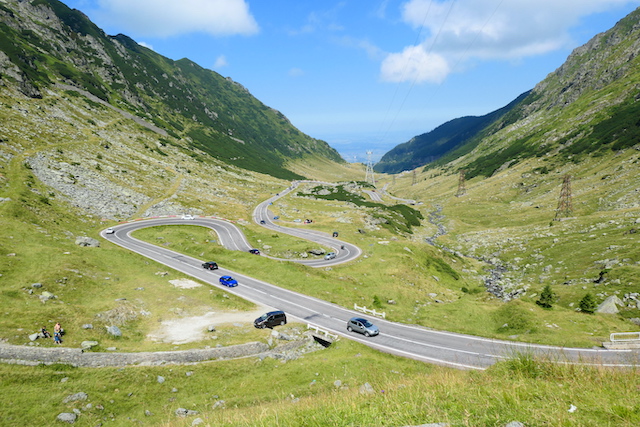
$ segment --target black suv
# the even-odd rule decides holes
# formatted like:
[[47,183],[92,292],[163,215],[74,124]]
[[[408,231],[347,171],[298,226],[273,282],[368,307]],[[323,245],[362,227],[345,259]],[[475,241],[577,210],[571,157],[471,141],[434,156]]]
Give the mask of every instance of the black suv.
[[282,311],[273,311],[263,314],[260,318],[255,319],[254,324],[255,328],[273,328],[274,326],[283,325],[287,323],[286,314]]
[[218,269],[218,266],[216,262],[206,262],[202,264],[202,267],[205,269],[214,270]]

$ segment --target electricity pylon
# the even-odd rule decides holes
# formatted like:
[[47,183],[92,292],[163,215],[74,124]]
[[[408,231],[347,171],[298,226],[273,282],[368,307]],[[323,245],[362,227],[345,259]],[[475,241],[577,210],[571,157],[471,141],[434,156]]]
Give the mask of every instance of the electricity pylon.
[[365,181],[371,183],[375,188],[375,180],[373,168],[372,153],[372,151],[367,151],[367,157],[366,172]]
[[558,206],[556,210],[556,214],[554,220],[559,221],[563,217],[570,217],[572,213],[572,203],[571,180],[571,176],[567,174],[563,179],[563,183],[559,198]]

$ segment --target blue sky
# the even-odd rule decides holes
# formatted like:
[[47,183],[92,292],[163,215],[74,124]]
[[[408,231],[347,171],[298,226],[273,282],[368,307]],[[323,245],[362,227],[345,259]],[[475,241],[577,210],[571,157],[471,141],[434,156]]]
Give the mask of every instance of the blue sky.
[[507,104],[524,91],[529,90],[563,63],[572,50],[613,25],[640,5],[639,0],[323,0],[61,0],[68,6],[82,11],[109,35],[121,33],[171,59],[189,58],[200,65],[242,84],[263,103],[284,113],[295,126],[312,137],[325,140],[348,161],[366,161],[366,151],[372,151],[374,161],[395,146],[456,117],[486,114]]

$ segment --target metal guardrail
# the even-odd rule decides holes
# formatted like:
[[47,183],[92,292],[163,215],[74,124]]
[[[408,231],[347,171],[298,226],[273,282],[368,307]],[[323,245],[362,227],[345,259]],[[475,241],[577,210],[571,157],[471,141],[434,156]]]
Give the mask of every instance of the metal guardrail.
[[616,333],[610,333],[610,342],[640,342],[640,332],[620,332]]
[[378,312],[374,309],[369,309],[365,306],[362,307],[358,306],[354,303],[354,310],[361,311],[365,313],[372,314],[373,316],[377,316],[386,319],[386,312]]

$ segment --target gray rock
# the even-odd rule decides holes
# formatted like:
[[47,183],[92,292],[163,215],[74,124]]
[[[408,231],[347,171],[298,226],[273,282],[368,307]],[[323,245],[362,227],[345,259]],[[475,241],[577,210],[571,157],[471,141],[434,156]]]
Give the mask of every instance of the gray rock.
[[57,297],[52,293],[47,291],[43,291],[39,298],[43,303],[51,299],[55,299]]
[[162,376],[157,376],[157,382],[161,384],[165,382],[165,378]]
[[34,283],[30,286],[33,288],[42,288],[43,285],[40,283]]
[[83,341],[81,344],[81,348],[84,350],[88,350],[94,347],[99,345],[99,342],[97,341]]
[[74,413],[60,413],[57,417],[57,421],[65,422],[70,424],[74,424],[78,416]]
[[73,402],[78,401],[83,401],[87,400],[88,396],[87,393],[81,392],[67,396],[63,401],[63,403]]
[[623,306],[623,303],[617,296],[613,295],[604,300],[598,307],[596,311],[597,313],[612,314],[616,314],[620,311],[617,306]]
[[29,335],[29,337],[30,341],[34,341],[38,339],[40,337],[40,333],[36,333]]
[[208,331],[209,332],[214,332],[216,331],[216,327],[214,325],[210,325],[210,327],[209,325],[207,329]]
[[201,418],[198,418],[194,419],[191,425],[194,426],[200,425],[204,423],[204,420]]
[[84,329],[93,329],[93,325],[91,324],[83,324],[82,327]]
[[108,327],[107,328],[107,333],[108,333],[113,336],[118,337],[122,336],[122,333],[118,326],[112,325]]
[[147,410],[145,410],[145,416],[152,416],[154,415],[151,411]]
[[224,409],[225,407],[225,401],[223,400],[218,400],[212,405],[213,409]]
[[198,415],[199,412],[197,411],[192,410],[188,410],[184,408],[178,408],[175,412],[176,415],[182,417],[193,416]]
[[100,247],[100,243],[98,240],[85,236],[78,236],[77,238],[76,236],[75,244],[79,246],[86,247]]
[[525,427],[525,424],[522,423],[518,421],[512,421],[505,425],[505,427]]
[[361,386],[359,390],[360,394],[370,394],[375,392],[373,388],[370,383],[366,382],[365,384]]
[[334,385],[336,388],[340,388],[342,385],[342,384],[341,380],[336,380],[335,382],[334,380]]

